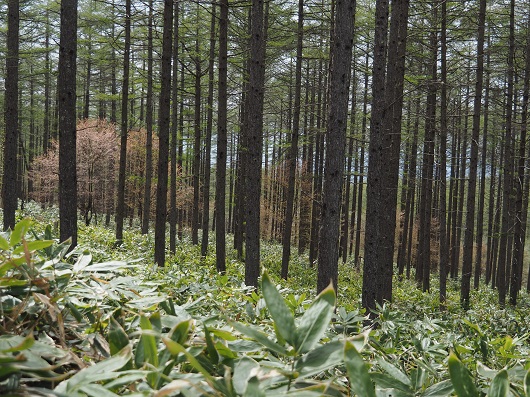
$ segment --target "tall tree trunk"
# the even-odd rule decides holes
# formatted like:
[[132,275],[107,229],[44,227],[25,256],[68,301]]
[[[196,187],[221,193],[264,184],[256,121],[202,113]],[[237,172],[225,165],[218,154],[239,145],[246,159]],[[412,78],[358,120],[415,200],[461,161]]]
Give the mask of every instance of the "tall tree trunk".
[[[490,86],[489,71],[487,73],[485,88],[485,94],[483,116],[483,131],[482,135],[483,139],[482,143],[481,164],[481,169],[480,186],[478,212],[477,223],[477,244],[475,264],[474,284],[474,288],[478,290],[480,277],[482,272],[482,253],[483,245],[484,223],[485,198],[486,192],[486,179],[488,156],[488,131],[490,91]],[[484,54],[487,56],[486,71],[490,70],[490,51]],[[491,165],[490,178],[494,179],[495,173],[493,169],[493,165]],[[490,200],[494,200],[493,194],[490,195]]]
[[51,76],[50,53],[49,49],[50,45],[50,31],[49,10],[50,9],[46,8],[46,22],[45,45],[45,61],[44,94],[44,118],[43,122],[44,126],[43,137],[43,153],[46,153],[48,151],[50,144],[50,106],[51,96],[50,92],[51,86]]
[[228,30],[229,0],[221,0],[220,5],[219,32],[219,59],[218,68],[219,72],[218,81],[218,109],[217,132],[216,186],[215,198],[216,236],[216,267],[218,272],[223,273],[226,271],[226,172],[227,150],[227,68],[228,51],[227,49],[228,39]]
[[392,15],[389,35],[390,43],[388,47],[388,64],[386,58],[387,47],[388,1],[378,0],[376,4],[376,21],[375,44],[373,67],[373,94],[372,115],[370,133],[365,242],[365,260],[364,265],[362,303],[367,310],[376,309],[376,303],[382,304],[386,300],[391,300],[397,194],[397,190],[401,129],[402,102],[409,2],[408,0],[393,0]]
[[73,249],[77,244],[77,183],[76,160],[76,69],[77,47],[77,0],[61,0],[61,23],[58,80],[59,116],[59,193],[60,237],[61,241],[71,238]]
[[439,224],[440,245],[439,252],[439,292],[440,308],[444,310],[446,299],[446,290],[447,272],[449,264],[449,247],[447,237],[447,171],[447,5],[445,0],[440,0],[441,6],[441,34],[440,38],[441,48],[441,63],[440,124],[440,193]]
[[261,188],[261,171],[263,140],[263,111],[265,68],[265,44],[266,28],[264,6],[263,0],[252,0],[251,21],[250,60],[247,107],[248,130],[246,134],[248,138],[248,153],[246,179],[246,201],[253,204],[245,206],[246,231],[245,242],[245,284],[257,288],[260,269],[260,210]]
[[477,61],[475,85],[475,94],[473,112],[473,119],[469,170],[468,187],[466,209],[466,223],[464,233],[463,262],[462,273],[460,302],[465,311],[469,308],[469,299],[472,270],[473,250],[475,219],[475,206],[478,160],[478,149],[482,104],[483,77],[484,71],[484,44],[485,30],[486,0],[480,0],[479,6],[478,23],[477,48]]
[[201,61],[199,53],[199,38],[198,29],[197,27],[195,46],[194,60],[195,68],[194,76],[195,80],[194,99],[194,133],[193,156],[193,196],[192,219],[192,243],[197,246],[198,243],[199,215],[200,187],[200,171],[201,149],[201,80],[202,74],[201,65]]
[[165,242],[167,210],[168,161],[169,153],[170,104],[171,94],[171,68],[173,25],[173,0],[164,0],[163,22],[163,35],[161,69],[161,76],[158,119],[159,141],[158,176],[156,204],[155,237],[155,263],[159,266],[165,266]]
[[[527,161],[526,157],[526,147],[528,100],[530,88],[530,30],[527,35],[523,100],[521,116],[521,126],[518,165],[518,174],[515,183],[516,190],[515,211],[514,248],[512,263],[512,272],[510,276],[510,304],[515,306],[517,302],[517,298],[521,285],[522,273],[524,254],[524,246],[526,230],[526,222],[524,222],[527,215],[527,203],[525,206],[525,200],[527,195],[525,191],[525,166]],[[530,17],[528,17],[527,23],[527,27],[530,28]]]
[[148,30],[147,67],[147,86],[146,109],[146,154],[145,177],[145,185],[143,201],[142,225],[141,232],[143,234],[147,234],[149,229],[151,201],[152,172],[153,164],[152,144],[153,124],[153,0],[149,0]]
[[[8,0],[8,22],[5,91],[4,111],[5,131],[3,165],[2,192],[3,214],[3,229],[6,230],[15,226],[15,214],[17,206],[17,148],[19,133],[18,87],[19,75],[19,0]],[[68,42],[64,42],[61,47],[61,52],[64,58],[64,49]],[[75,123],[74,125],[74,149],[75,147]],[[75,149],[74,151],[74,165],[75,163]],[[64,74],[64,68],[60,71]],[[69,5],[66,1],[65,5]]]
[[331,282],[337,291],[338,275],[338,249],[343,178],[347,119],[353,45],[354,23],[356,0],[337,0],[336,4],[331,53],[331,65],[329,87],[330,102],[328,112],[327,141],[325,161],[321,221],[321,230],[319,238],[317,292],[323,291]]
[[296,175],[296,168],[298,156],[298,146],[300,122],[302,67],[303,34],[304,14],[304,0],[299,0],[298,5],[297,49],[296,52],[295,78],[294,107],[291,140],[287,161],[288,163],[288,181],[285,216],[282,244],[282,260],[281,277],[287,280],[291,247],[291,238],[293,218]]
[[127,153],[128,121],[129,84],[131,35],[131,0],[126,0],[125,7],[125,33],[124,52],[123,65],[122,90],[120,135],[120,149],[119,164],[118,185],[116,215],[116,240],[117,244],[121,244],[123,240],[123,226],[125,214],[125,187],[126,175]]
[[431,235],[432,213],[433,189],[433,176],[435,148],[436,108],[437,84],[437,60],[438,56],[437,51],[438,46],[437,39],[438,24],[437,17],[437,3],[432,6],[432,23],[430,35],[430,52],[429,64],[431,80],[428,86],[423,156],[422,167],[422,175],[419,212],[420,216],[420,222],[418,232],[418,251],[416,269],[416,278],[418,285],[422,285],[423,291],[428,291],[430,287],[431,253]]
[[208,74],[208,87],[207,110],[207,119],[205,143],[205,156],[204,161],[205,167],[203,187],[203,206],[202,229],[201,255],[205,257],[207,253],[208,241],[210,203],[211,151],[211,147],[213,123],[213,107],[214,85],[214,73],[216,26],[216,21],[217,17],[216,13],[217,5],[212,3],[212,15],[210,27],[210,41]]
[[170,163],[170,215],[169,219],[170,227],[170,252],[174,254],[176,250],[177,224],[178,219],[177,198],[177,174],[178,170],[177,157],[177,148],[179,144],[178,118],[179,102],[178,78],[179,74],[178,64],[179,58],[178,50],[179,46],[179,36],[178,32],[179,24],[179,2],[174,3],[173,47],[172,82],[172,105]]
[[499,296],[499,304],[504,307],[506,296],[506,273],[508,252],[509,246],[508,247],[509,234],[512,228],[512,215],[510,209],[510,203],[513,190],[513,146],[512,115],[514,84],[514,57],[515,49],[514,26],[514,16],[515,0],[510,0],[509,48],[507,78],[507,91],[504,148],[503,186],[502,219],[501,232],[499,244],[499,254],[497,274],[497,285]]

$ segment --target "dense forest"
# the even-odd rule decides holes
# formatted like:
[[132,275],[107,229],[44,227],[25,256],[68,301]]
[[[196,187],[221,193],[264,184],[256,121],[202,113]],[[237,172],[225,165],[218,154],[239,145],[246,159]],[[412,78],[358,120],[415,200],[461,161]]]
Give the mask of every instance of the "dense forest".
[[226,235],[233,235],[233,246],[245,263],[245,285],[258,286],[261,242],[278,241],[283,247],[281,277],[288,279],[291,250],[308,254],[307,267],[317,266],[317,293],[325,289],[331,281],[339,292],[338,273],[347,266],[363,270],[363,307],[371,309],[392,299],[392,274],[414,279],[423,291],[431,290],[431,273],[439,274],[439,305],[444,306],[448,277],[460,281],[462,307],[470,307],[470,290],[483,283],[497,290],[499,305],[516,304],[520,290],[530,288],[530,276],[525,254],[530,174],[530,149],[526,135],[530,84],[530,4],[526,1],[462,1],[354,0],[281,2],[269,1],[235,2],[96,0],[9,0],[0,6],[2,70],[3,150],[2,199],[4,230],[15,227],[15,211],[33,200],[45,207],[59,205],[61,241],[70,238],[76,245],[78,221],[114,226],[116,247],[123,241],[124,226],[155,231],[154,261],[161,266],[187,232],[205,257],[214,234],[217,272],[226,272]]

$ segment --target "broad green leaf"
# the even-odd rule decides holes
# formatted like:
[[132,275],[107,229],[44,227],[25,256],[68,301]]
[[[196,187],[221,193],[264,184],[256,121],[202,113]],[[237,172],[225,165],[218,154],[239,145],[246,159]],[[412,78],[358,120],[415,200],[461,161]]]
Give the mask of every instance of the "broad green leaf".
[[530,397],[530,369],[526,374],[524,378],[524,389],[525,395],[526,397]]
[[355,347],[350,341],[346,341],[344,348],[344,359],[352,391],[359,396],[370,397],[375,397],[375,389],[369,373],[368,368],[362,357]]
[[451,394],[454,389],[451,380],[448,379],[432,385],[425,390],[421,395],[423,397],[445,397]]
[[409,388],[411,387],[411,382],[407,375],[405,374],[398,368],[392,364],[383,359],[378,359],[377,361],[378,365],[386,371],[390,376]]
[[169,334],[170,338],[171,339],[178,343],[182,345],[188,340],[190,328],[191,326],[191,320],[187,319],[189,320],[182,321],[175,325],[172,329]]
[[87,394],[87,396],[94,397],[113,397],[118,396],[118,395],[112,392],[103,386],[98,384],[92,383],[84,385],[82,385],[79,389],[83,392]]
[[496,375],[491,384],[488,393],[488,397],[507,397],[509,394],[509,386],[508,373],[504,368]]
[[111,355],[113,356],[119,352],[129,344],[129,339],[126,333],[118,322],[114,317],[111,317],[109,325],[109,330],[108,335],[110,351]]
[[232,378],[233,385],[235,392],[241,395],[244,395],[249,381],[253,376],[255,376],[260,366],[256,361],[251,358],[244,356],[239,360],[235,366],[234,371]]
[[404,391],[399,389],[391,388],[388,388],[384,389],[376,389],[376,397],[414,397],[414,393],[413,393],[409,391]]
[[13,262],[11,261],[6,261],[0,264],[0,276],[2,276],[4,275],[15,266]]
[[457,357],[454,353],[451,353],[449,357],[449,370],[450,376],[455,392],[458,397],[474,397],[478,396],[478,392],[471,375],[469,371]]
[[11,247],[15,247],[18,243],[20,243],[23,237],[25,236],[29,229],[31,225],[31,221],[29,218],[25,218],[17,223],[14,228],[12,232],[11,232],[9,244]]
[[88,367],[80,371],[69,379],[60,383],[54,390],[55,392],[62,393],[65,395],[70,395],[82,386],[92,383],[100,382],[109,379],[113,379],[117,377],[117,371],[124,367],[128,363],[132,356],[131,348],[128,346],[122,350],[122,351],[108,359],[102,361],[94,365]]
[[135,364],[137,368],[142,367],[146,362],[153,365],[154,367],[158,367],[158,353],[156,339],[152,332],[152,326],[150,321],[147,317],[142,315],[140,318],[140,326],[143,332],[142,333],[136,350],[135,357]]
[[296,345],[297,334],[293,314],[286,304],[283,298],[275,287],[266,273],[263,273],[262,284],[263,295],[270,313],[281,336],[293,347]]
[[375,383],[375,384],[381,388],[389,388],[398,389],[407,393],[411,391],[411,388],[407,385],[393,377],[393,376],[386,373],[377,372],[373,372],[371,375],[372,379]]
[[7,251],[5,250],[9,250],[9,244],[7,240],[2,236],[0,236],[0,250]]
[[76,273],[83,271],[91,264],[92,260],[92,256],[89,252],[84,252],[84,253],[80,255],[73,267],[73,271]]
[[236,322],[230,323],[236,330],[260,343],[267,348],[272,351],[282,355],[287,355],[287,350],[282,346],[269,339],[267,334],[250,326],[247,326]]
[[344,360],[344,341],[333,341],[320,346],[312,350],[296,361],[295,369],[300,375],[300,377],[308,377],[319,373],[336,365],[341,364]]
[[301,319],[296,334],[296,343],[295,348],[298,353],[302,354],[307,352],[312,349],[316,345],[323,335],[328,327],[335,305],[335,292],[331,283],[327,288],[322,291],[310,307],[304,314]]
[[249,380],[245,396],[246,397],[264,397],[265,395],[264,391],[260,389],[259,385],[259,381],[257,377],[253,377]]
[[[29,252],[31,252],[39,250],[44,249],[51,246],[54,242],[53,240],[34,240],[36,241],[31,241],[26,243],[26,246]],[[24,252],[24,245],[17,247],[13,252],[14,255]]]
[[205,325],[204,327],[205,336],[206,342],[206,350],[210,359],[214,365],[218,364],[219,362],[219,355],[215,347],[215,345],[211,335],[207,327]]
[[20,351],[28,349],[34,345],[35,341],[33,337],[33,335],[29,335],[26,337],[21,341],[17,345],[9,347],[10,348],[0,350],[0,352],[5,353],[17,352]]

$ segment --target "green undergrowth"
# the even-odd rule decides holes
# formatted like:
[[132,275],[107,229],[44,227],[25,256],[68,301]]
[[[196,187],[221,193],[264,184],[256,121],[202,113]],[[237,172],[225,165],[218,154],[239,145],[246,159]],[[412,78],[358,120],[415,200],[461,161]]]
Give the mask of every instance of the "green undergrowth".
[[422,293],[411,280],[394,279],[394,301],[379,308],[372,323],[360,308],[361,273],[349,263],[341,264],[338,298],[330,287],[317,296],[314,290],[316,269],[308,266],[308,257],[293,255],[288,281],[279,280],[281,246],[264,243],[262,249],[263,274],[259,291],[253,291],[242,284],[244,267],[232,250],[228,253],[227,275],[216,275],[213,243],[206,258],[185,237],[163,269],[153,266],[153,235],[127,231],[122,245],[115,247],[113,231],[100,226],[80,227],[79,247],[68,253],[68,242],[60,243],[55,235],[53,215],[31,206],[30,218],[21,218],[14,230],[0,235],[0,395],[71,396],[287,396],[454,396],[530,396],[530,299],[522,293],[518,308],[498,308],[495,292],[485,288],[472,292],[471,309],[465,312],[458,307],[458,281],[449,280],[447,309],[440,312],[435,279],[431,293]]

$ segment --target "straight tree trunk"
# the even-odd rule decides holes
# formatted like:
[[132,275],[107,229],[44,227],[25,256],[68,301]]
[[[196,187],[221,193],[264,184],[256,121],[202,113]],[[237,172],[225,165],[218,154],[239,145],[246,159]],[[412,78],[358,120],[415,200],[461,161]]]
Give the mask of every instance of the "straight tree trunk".
[[178,30],[179,26],[179,2],[174,3],[173,47],[172,84],[172,107],[170,161],[170,215],[169,219],[170,227],[170,252],[174,254],[176,251],[176,245],[178,214],[177,203],[177,174],[178,170],[177,157],[177,148],[179,144],[178,117],[179,104],[178,79],[179,73],[178,66],[179,54],[178,56],[179,40]]
[[202,74],[201,65],[201,61],[199,53],[199,38],[198,29],[197,27],[195,46],[195,52],[194,57],[195,69],[194,76],[195,80],[194,101],[194,133],[193,156],[193,196],[192,219],[192,243],[197,246],[198,243],[199,215],[200,187],[200,171],[201,149],[201,80]]
[[215,228],[216,240],[216,265],[217,271],[223,274],[226,272],[226,172],[227,150],[227,67],[228,52],[227,49],[228,37],[229,0],[221,0],[220,5],[219,32],[219,57],[218,68],[219,72],[218,81],[218,109],[217,132],[217,153],[215,205],[216,229]]
[[246,176],[246,202],[253,205],[245,205],[245,218],[246,222],[245,237],[245,281],[246,285],[258,288],[258,278],[260,274],[260,212],[261,190],[261,170],[263,142],[263,110],[265,71],[266,18],[263,0],[251,0],[251,22],[250,59],[247,107],[247,121],[248,130],[245,134],[248,138],[248,154]]
[[[530,30],[527,35],[523,100],[521,116],[521,124],[519,154],[517,169],[518,174],[515,183],[516,190],[515,211],[514,248],[512,263],[512,272],[510,276],[510,304],[514,306],[516,305],[519,291],[521,287],[522,272],[524,255],[524,246],[526,230],[526,222],[524,222],[527,215],[527,203],[525,206],[525,166],[527,161],[526,156],[527,115],[528,109],[528,100],[530,88]],[[530,16],[527,22],[527,27],[530,27]]]
[[[15,228],[15,214],[17,206],[17,148],[19,133],[19,111],[18,106],[19,102],[18,98],[19,82],[19,25],[20,21],[19,0],[8,0],[8,13],[7,17],[8,21],[5,90],[4,112],[5,130],[3,164],[2,193],[3,213],[3,230]],[[61,48],[63,55],[65,47],[69,42],[65,42]],[[74,125],[74,145],[75,143],[75,123]],[[75,163],[75,152],[74,154],[74,165]],[[60,71],[64,73],[64,69]]]
[[431,80],[428,88],[426,110],[426,116],[424,142],[422,169],[422,176],[419,211],[420,217],[420,222],[418,232],[418,251],[416,269],[416,278],[418,285],[422,285],[423,292],[430,290],[431,250],[431,235],[432,213],[433,191],[433,179],[435,148],[436,108],[437,84],[437,60],[438,56],[437,51],[437,32],[438,28],[437,13],[437,4],[434,4],[432,11],[432,29],[430,35],[430,48],[431,52],[429,62]]
[[331,282],[337,291],[338,275],[339,234],[343,178],[349,94],[353,45],[354,23],[356,0],[337,0],[335,4],[335,16],[331,52],[331,65],[329,87],[329,94],[332,99],[329,104],[327,131],[326,135],[327,141],[325,161],[321,219],[321,229],[318,247],[318,265],[317,292],[324,290]]
[[[489,71],[486,78],[483,117],[483,131],[482,135],[483,139],[482,143],[481,164],[481,169],[480,186],[478,212],[477,223],[477,244],[475,264],[474,285],[474,289],[478,289],[482,270],[482,252],[484,228],[485,194],[486,196],[486,178],[488,150],[488,137],[489,107],[490,96]],[[485,54],[487,58],[486,72],[490,70],[490,53],[489,51]],[[493,163],[492,166],[490,178],[494,179],[495,173],[493,170]],[[490,200],[494,200],[493,193],[490,197]],[[488,240],[490,235],[490,230],[488,234]]]
[[214,74],[216,27],[217,14],[216,16],[217,5],[212,3],[212,15],[210,27],[210,45],[209,54],[208,77],[207,117],[205,144],[205,152],[204,161],[205,167],[203,187],[203,204],[201,254],[204,258],[207,254],[208,242],[208,237],[210,213],[210,193],[211,161],[211,147],[213,123],[213,110],[214,88]]
[[59,194],[60,238],[62,242],[71,237],[71,249],[77,245],[77,184],[76,161],[76,87],[77,41],[77,0],[61,0],[61,23],[58,80],[59,118]]
[[147,235],[149,228],[151,201],[152,171],[153,166],[152,151],[153,117],[153,0],[149,0],[148,32],[147,85],[146,110],[146,155],[145,178],[145,185],[143,201],[142,226],[141,233]]
[[169,155],[169,141],[171,93],[171,68],[173,25],[173,0],[164,0],[163,23],[163,35],[161,69],[161,77],[158,120],[159,142],[158,175],[156,207],[155,234],[155,263],[159,266],[165,266],[165,242],[167,210],[168,159]]
[[515,0],[510,0],[509,48],[507,78],[507,94],[504,145],[503,190],[502,215],[502,221],[499,245],[499,252],[497,274],[497,285],[499,296],[499,304],[504,308],[506,297],[506,273],[508,252],[509,246],[508,247],[509,234],[512,227],[512,215],[510,212],[510,203],[513,192],[513,152],[512,115],[514,84],[514,57],[515,49],[514,26],[514,16]]
[[[372,115],[370,133],[365,240],[365,256],[362,293],[362,304],[368,311],[376,309],[376,303],[381,304],[386,300],[391,300],[396,214],[399,155],[401,136],[401,123],[403,96],[404,68],[407,32],[409,0],[395,0],[393,4],[390,31],[387,39],[387,31],[389,7],[387,0],[377,0],[376,5],[376,20],[375,47],[373,64]],[[388,63],[385,57],[388,48]]]
[[449,247],[447,237],[447,171],[447,71],[447,5],[445,0],[440,0],[441,6],[441,34],[440,38],[441,50],[441,69],[440,116],[440,193],[439,224],[440,245],[439,252],[439,291],[440,309],[444,310],[446,301],[447,289],[447,272],[449,264]]
[[477,48],[477,62],[475,84],[475,92],[473,112],[473,119],[469,168],[468,189],[466,207],[466,223],[464,233],[463,259],[460,302],[464,310],[469,309],[469,300],[472,269],[475,220],[475,208],[477,179],[478,157],[478,149],[482,104],[483,77],[484,71],[484,48],[486,5],[486,0],[480,0],[479,6],[478,23]]
[[127,153],[128,121],[129,84],[130,64],[131,30],[131,0],[126,0],[125,7],[125,36],[124,49],[122,87],[122,109],[120,129],[120,149],[119,164],[118,185],[116,215],[116,243],[121,244],[123,240],[123,232],[125,213],[125,185],[126,175]]
[[287,280],[291,247],[291,239],[293,219],[296,176],[297,163],[298,157],[298,146],[300,122],[301,92],[302,70],[303,29],[304,21],[304,0],[299,0],[298,5],[297,49],[296,52],[295,78],[294,107],[291,140],[287,161],[288,165],[288,181],[285,216],[282,243],[282,260],[281,277]]

